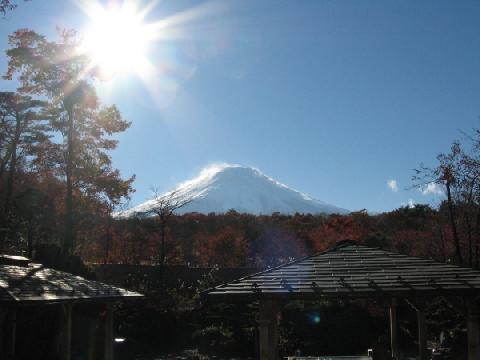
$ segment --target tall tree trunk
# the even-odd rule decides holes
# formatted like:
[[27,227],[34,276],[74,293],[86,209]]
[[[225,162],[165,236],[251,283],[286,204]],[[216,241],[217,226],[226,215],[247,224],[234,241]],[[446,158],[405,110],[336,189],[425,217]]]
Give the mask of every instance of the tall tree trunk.
[[66,207],[65,230],[65,234],[63,250],[64,256],[72,255],[75,243],[74,237],[75,233],[74,229],[73,208],[73,181],[72,177],[73,169],[74,143],[74,133],[73,110],[73,104],[67,108],[68,118],[67,141],[66,166]]
[[8,162],[9,163],[12,153],[11,148],[10,146],[0,164],[0,178],[2,177],[4,172],[5,172]]
[[475,268],[478,269],[480,264],[479,263],[480,259],[479,258],[479,251],[480,243],[479,245],[480,229],[480,210],[477,210],[476,224],[475,227]]
[[165,248],[166,228],[168,219],[167,218],[163,213],[160,217],[160,238],[161,242],[160,247],[159,261],[160,273],[160,285],[162,292],[165,288],[165,266],[164,268],[166,255],[165,252]]
[[441,224],[439,224],[438,227],[439,227],[440,245],[441,253],[442,257],[442,261],[446,261],[447,259],[445,241],[445,237],[443,229]]
[[14,137],[9,147],[8,153],[9,160],[9,166],[5,190],[5,194],[4,203],[1,211],[0,232],[0,254],[4,249],[4,245],[8,227],[8,219],[10,212],[11,200],[13,192],[14,186],[14,181],[16,169],[17,161],[17,150],[20,137],[22,131],[22,127],[20,115],[17,110],[15,113],[15,121],[16,121]]
[[451,194],[450,182],[448,179],[446,182],[447,195],[447,199],[449,212],[449,216],[452,230],[452,234],[454,239],[456,255],[457,260],[460,265],[463,265],[463,260],[461,252],[461,248],[458,234],[455,219],[455,214],[452,197]]
[[16,121],[15,134],[11,146],[11,155],[6,187],[4,206],[4,214],[7,215],[10,211],[10,207],[14,184],[14,179],[16,170],[17,160],[17,149],[22,129],[20,116],[18,112],[15,113]]
[[467,228],[468,247],[469,261],[469,266],[473,268],[473,245],[472,232],[472,228],[469,211],[472,209],[472,205],[473,191],[475,183],[475,179],[472,179],[470,186],[469,196],[468,197],[467,201],[464,215]]
[[34,227],[32,223],[32,221],[31,219],[28,223],[27,234],[27,257],[31,259],[33,255],[33,229]]
[[465,219],[467,230],[468,247],[469,253],[469,266],[472,267],[473,267],[473,247],[472,228],[470,218],[467,210],[465,214]]
[[111,236],[111,220],[109,217],[108,221],[107,228],[105,236],[105,241],[104,256],[103,263],[106,264],[108,263],[109,254],[110,250]]
[[160,222],[160,226],[161,244],[160,253],[159,264],[161,268],[163,268],[165,263],[166,254],[165,253],[165,247],[166,227],[166,219],[161,217]]

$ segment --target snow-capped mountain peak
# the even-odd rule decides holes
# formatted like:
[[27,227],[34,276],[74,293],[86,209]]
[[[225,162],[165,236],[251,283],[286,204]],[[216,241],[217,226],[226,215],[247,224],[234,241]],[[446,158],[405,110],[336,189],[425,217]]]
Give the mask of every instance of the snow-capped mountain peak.
[[286,214],[301,213],[324,213],[328,214],[335,213],[344,214],[350,211],[320,201],[287,186],[269,177],[256,168],[227,164],[216,164],[204,168],[197,177],[179,184],[175,190],[165,193],[158,198],[150,200],[133,208],[118,214],[121,217],[127,217],[140,213],[145,213],[152,209],[159,200],[171,197],[176,199],[191,200],[188,204],[175,212],[179,214],[191,212],[210,213],[223,213],[233,209],[239,212],[268,215],[277,212]]

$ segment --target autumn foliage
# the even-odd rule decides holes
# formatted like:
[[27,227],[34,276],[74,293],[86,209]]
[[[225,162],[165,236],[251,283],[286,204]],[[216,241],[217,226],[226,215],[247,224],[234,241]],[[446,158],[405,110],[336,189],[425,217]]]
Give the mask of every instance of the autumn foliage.
[[[418,205],[413,208],[403,207],[391,212],[371,216],[365,212],[358,212],[347,215],[312,215],[308,214],[260,216],[238,213],[233,211],[223,214],[204,214],[194,213],[172,217],[167,234],[167,246],[166,263],[172,265],[237,267],[271,267],[302,256],[325,250],[341,240],[350,239],[369,246],[385,248],[412,255],[434,258],[440,261],[452,261],[454,254],[450,230],[445,220],[442,210],[436,210],[424,205]],[[143,264],[158,264],[156,250],[160,241],[157,219],[153,217],[140,220],[134,218],[113,221],[110,231],[110,241],[108,254],[105,253],[105,237],[87,242],[78,250],[86,261],[97,262]]]

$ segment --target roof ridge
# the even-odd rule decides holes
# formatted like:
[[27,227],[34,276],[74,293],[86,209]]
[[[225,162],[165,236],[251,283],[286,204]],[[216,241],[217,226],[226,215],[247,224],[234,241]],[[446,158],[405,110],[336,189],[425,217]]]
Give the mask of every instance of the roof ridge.
[[[311,258],[331,252],[337,250],[338,248],[334,246],[322,251],[316,252],[312,254],[300,257],[300,258],[293,260],[283,264],[278,265],[274,267],[263,270],[234,280],[236,282],[243,281],[262,274],[267,274],[271,272],[297,263],[307,259]],[[337,244],[342,243],[346,244],[339,248],[350,246],[361,246],[367,248],[367,246],[360,244],[353,240],[347,239],[337,242]],[[221,288],[231,282],[233,281],[229,281],[205,290],[201,294],[207,294],[212,291],[218,288]],[[351,242],[348,245],[347,242]]]
[[359,245],[357,241],[350,239],[345,239],[337,242],[332,246],[328,249],[331,250],[335,250],[346,247],[351,246],[355,246]]

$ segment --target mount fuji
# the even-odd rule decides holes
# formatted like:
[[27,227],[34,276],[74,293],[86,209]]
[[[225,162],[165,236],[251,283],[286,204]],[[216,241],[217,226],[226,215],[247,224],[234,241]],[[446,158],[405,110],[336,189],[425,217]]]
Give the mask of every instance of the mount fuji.
[[130,217],[136,214],[148,213],[158,202],[170,198],[177,200],[189,200],[188,204],[176,211],[177,215],[191,212],[208,213],[224,213],[232,209],[238,212],[259,215],[269,215],[275,212],[284,214],[305,213],[317,214],[321,213],[328,214],[345,214],[349,211],[313,198],[289,187],[267,176],[257,169],[238,165],[223,164],[209,166],[201,171],[200,175],[177,186],[175,190],[165,193],[156,198],[145,202],[128,210],[117,213],[116,217]]

